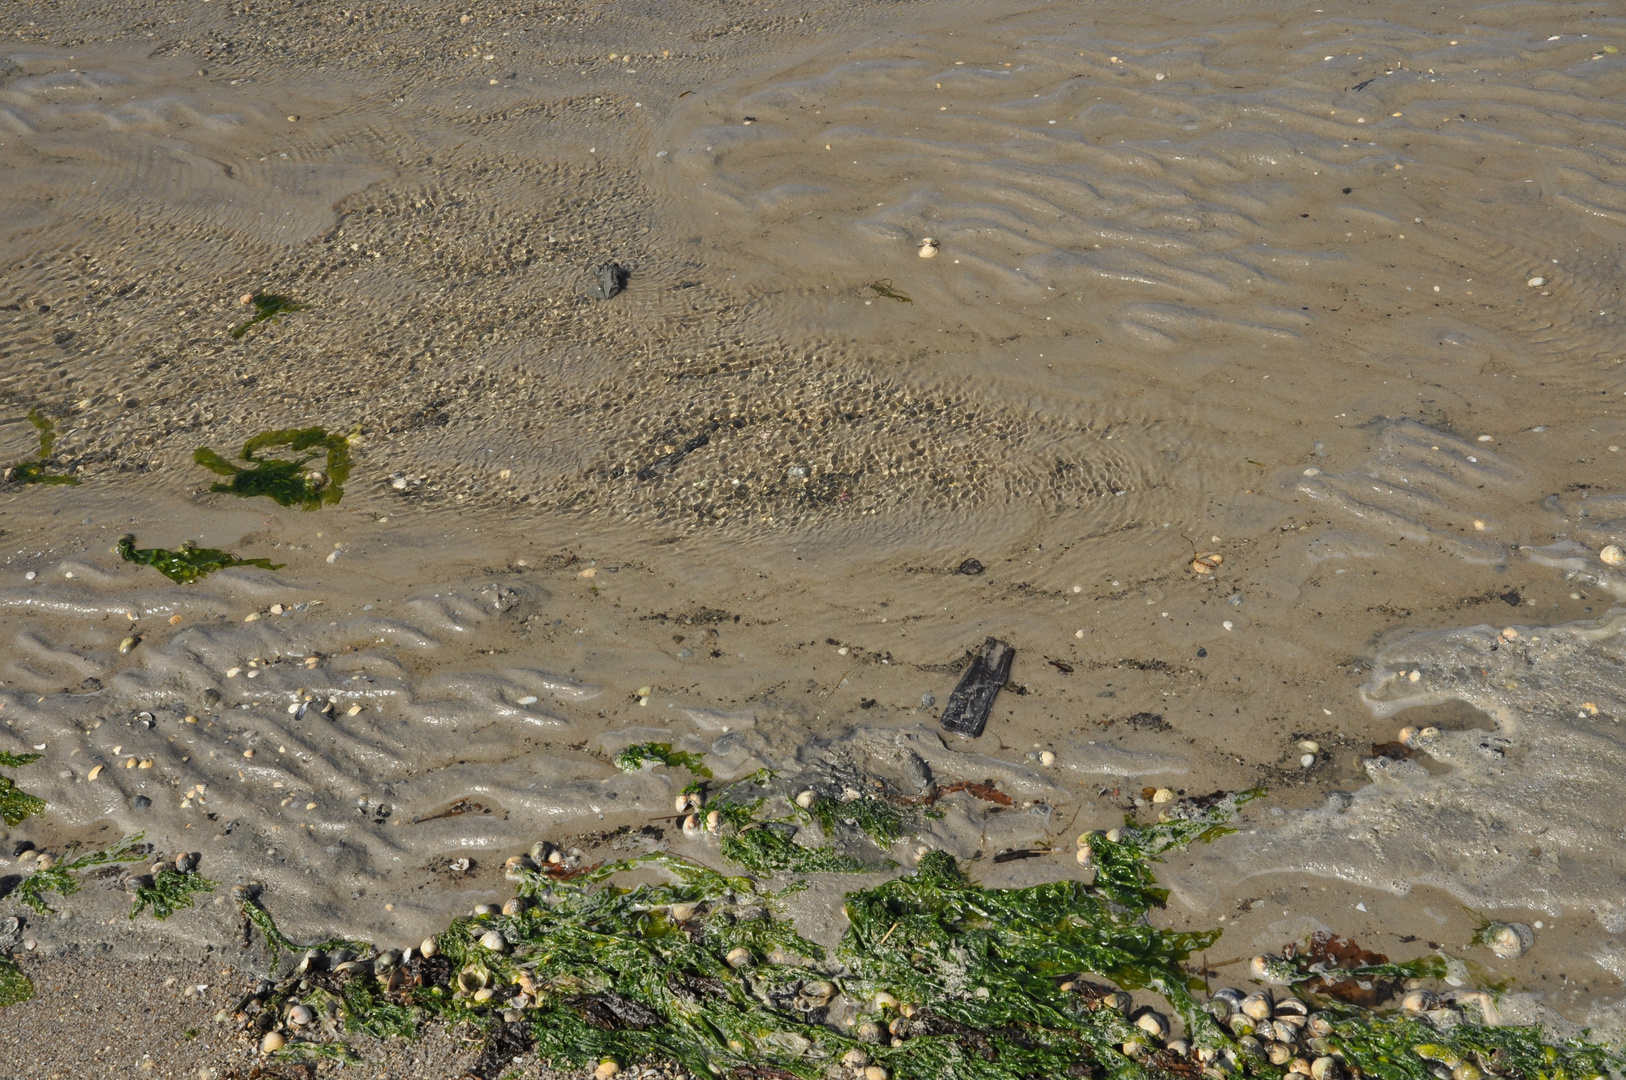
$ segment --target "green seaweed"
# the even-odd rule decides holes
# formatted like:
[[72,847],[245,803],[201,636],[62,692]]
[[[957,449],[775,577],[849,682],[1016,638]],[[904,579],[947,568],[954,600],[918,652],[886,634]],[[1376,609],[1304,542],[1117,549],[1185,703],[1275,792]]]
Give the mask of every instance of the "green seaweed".
[[[318,1004],[337,999],[348,1029],[384,1037],[411,1035],[430,1022],[511,1039],[518,1013],[539,1055],[553,1071],[646,1063],[697,1077],[823,1080],[845,1056],[859,1050],[896,1080],[1031,1080],[1037,1078],[1279,1080],[1284,1070],[1232,1038],[1196,1000],[1204,985],[1189,968],[1191,957],[1213,945],[1221,931],[1170,931],[1151,926],[1149,916],[1163,901],[1151,867],[1168,850],[1221,837],[1237,806],[1258,792],[1178,803],[1161,822],[1090,839],[1099,878],[1006,889],[980,887],[946,852],[927,853],[913,872],[845,897],[849,926],[833,955],[799,935],[782,911],[782,897],[753,881],[662,852],[587,868],[516,870],[520,907],[509,914],[461,917],[434,938],[433,956],[408,959],[401,981],[365,973],[286,978],[262,1004],[275,1012],[298,998]],[[1471,1014],[1454,1024],[1333,1003],[1317,1010],[1327,1025],[1306,1053],[1340,1055],[1346,1072],[1379,1080],[1434,1080],[1434,1068],[1472,1064],[1486,1075],[1517,1080],[1600,1080],[1623,1059],[1591,1041],[1550,1039],[1538,1028],[1490,1028]],[[1183,1016],[1186,1037],[1206,1059],[1185,1056],[1132,1023],[1128,996],[1084,980],[1101,979],[1122,990],[1154,989]],[[767,796],[748,797],[736,783],[714,800],[724,837],[768,832],[785,821],[760,816]],[[850,1020],[837,1023],[824,1004],[833,990]],[[245,901],[245,916],[264,910]]]
[[289,1043],[283,1048],[268,1055],[276,1060],[298,1063],[333,1061],[346,1065],[360,1063],[361,1057],[349,1046],[341,1041],[309,1041],[297,1040]]
[[39,433],[39,448],[36,457],[15,463],[6,470],[10,482],[25,484],[76,485],[80,483],[79,479],[70,475],[46,472],[54,446],[56,436],[53,422],[35,409],[30,409],[27,418]]
[[879,297],[890,299],[902,303],[912,303],[912,298],[893,287],[892,279],[883,279],[876,282],[870,283],[868,287],[872,289]]
[[[194,452],[194,462],[217,474],[229,478],[229,482],[211,484],[211,491],[245,497],[267,496],[284,507],[297,505],[308,511],[339,503],[350,470],[349,437],[330,433],[320,426],[297,429],[282,429],[264,432],[247,440],[240,456],[250,467],[240,467],[229,462],[207,446]],[[319,472],[306,471],[306,465],[319,455],[311,454],[292,460],[256,457],[259,451],[285,447],[294,454],[318,448],[326,453],[326,468]]]
[[[30,816],[42,812],[46,805],[45,800],[21,790],[9,776],[0,773],[0,820],[8,827],[16,826]],[[15,768],[25,766],[39,759],[42,755],[36,753],[16,754],[0,751],[0,766]]]
[[192,893],[213,891],[215,883],[192,871],[182,871],[166,867],[156,872],[152,885],[142,885],[137,888],[133,905],[128,917],[133,920],[144,910],[150,907],[154,916],[161,922],[177,911],[193,906]]
[[142,834],[135,834],[108,848],[97,850],[67,862],[71,849],[49,867],[35,870],[18,885],[14,894],[17,899],[42,915],[55,911],[44,898],[51,892],[68,898],[81,890],[81,884],[76,876],[97,867],[111,864],[139,862],[147,853]]
[[845,801],[823,796],[816,797],[807,810],[808,815],[819,824],[827,836],[834,836],[839,825],[847,825],[858,829],[878,847],[885,850],[911,830],[911,823],[903,811],[884,799],[868,795],[860,795],[857,799]]
[[[350,939],[329,939],[307,945],[298,943],[286,936],[269,913],[254,895],[239,895],[240,912],[247,926],[259,931],[266,943],[273,970],[277,967],[282,952],[301,953],[313,950],[326,951],[339,948],[362,949],[371,948],[367,943]],[[245,943],[247,939],[247,931],[245,927]]]
[[175,582],[185,584],[194,582],[217,570],[240,565],[254,566],[271,570],[281,569],[284,564],[275,564],[264,558],[242,559],[230,553],[217,549],[197,547],[188,541],[183,541],[179,550],[135,548],[132,533],[119,537],[117,549],[124,561],[138,563],[151,566]]
[[696,777],[710,778],[714,773],[703,763],[703,755],[674,750],[669,743],[651,743],[635,744],[627,747],[615,755],[614,762],[618,768],[625,772],[632,772],[651,762],[671,767],[683,767]]
[[302,311],[304,306],[283,295],[276,294],[254,293],[249,300],[257,311],[252,317],[230,330],[231,338],[240,339],[256,324],[272,319],[283,313]]
[[0,1008],[30,1000],[34,995],[35,988],[31,979],[10,956],[0,953]]

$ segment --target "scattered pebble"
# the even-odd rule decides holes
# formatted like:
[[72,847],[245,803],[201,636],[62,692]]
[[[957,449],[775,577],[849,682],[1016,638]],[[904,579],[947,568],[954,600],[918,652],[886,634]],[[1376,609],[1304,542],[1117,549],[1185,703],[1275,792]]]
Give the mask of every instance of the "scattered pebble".
[[1312,753],[1304,753],[1300,759],[1300,765],[1304,768],[1312,768],[1316,762],[1316,756]]
[[1420,681],[1421,675],[1420,670],[1414,670],[1409,673],[1407,677],[1409,681],[1415,683]]
[[31,581],[37,579],[37,572],[33,571],[29,571],[24,575],[26,580]]

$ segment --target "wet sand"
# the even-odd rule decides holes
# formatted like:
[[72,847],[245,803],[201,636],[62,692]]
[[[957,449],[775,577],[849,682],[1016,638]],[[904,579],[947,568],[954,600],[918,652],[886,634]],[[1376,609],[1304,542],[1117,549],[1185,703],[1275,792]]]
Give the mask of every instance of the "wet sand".
[[[0,448],[7,463],[33,454],[32,407],[58,424],[53,466],[80,486],[0,486],[1,749],[46,755],[12,775],[51,805],[0,844],[0,882],[14,882],[17,841],[55,851],[142,831],[160,851],[196,850],[219,889],[253,879],[294,936],[356,935],[401,945],[506,892],[501,860],[547,837],[597,857],[656,846],[708,858],[667,820],[681,773],[616,771],[615,750],[653,736],[706,755],[721,775],[872,776],[909,795],[911,754],[942,780],[999,780],[1009,812],[961,793],[925,843],[973,860],[988,885],[1074,873],[1065,857],[991,865],[991,855],[1117,824],[1149,787],[1194,794],[1266,784],[1235,836],[1167,863],[1170,925],[1227,926],[1214,969],[1327,927],[1399,960],[1442,949],[1521,989],[1508,1014],[1615,1029],[1626,967],[1618,875],[1625,702],[1615,601],[1626,581],[1596,555],[1621,537],[1619,264],[1626,195],[1615,181],[1625,27],[1589,8],[1561,5],[1319,11],[1311,6],[918,4],[826,9],[547,5],[516,12],[54,5],[17,32],[0,89],[0,255]],[[60,971],[206,947],[248,972],[229,901],[130,925],[111,879],[30,920],[21,963]],[[343,501],[313,513],[210,492],[197,447],[231,454],[258,431],[314,424],[357,435]],[[1012,680],[980,741],[934,734],[964,655],[992,634],[1018,649]],[[127,531],[144,547],[194,542],[285,565],[227,570],[182,587],[109,551]],[[78,1049],[51,1035],[38,1075],[68,1074],[144,1022],[109,1010],[88,1021]],[[1508,963],[1472,945],[1477,913],[1542,926],[1530,953]],[[35,1043],[57,1001],[0,1011],[0,1038]],[[285,294],[303,306],[233,338],[254,292]],[[626,292],[602,302],[585,289],[605,259],[630,269]],[[1442,732],[1393,758],[1374,753],[1406,724]],[[834,904],[801,912],[816,935],[840,933]]]

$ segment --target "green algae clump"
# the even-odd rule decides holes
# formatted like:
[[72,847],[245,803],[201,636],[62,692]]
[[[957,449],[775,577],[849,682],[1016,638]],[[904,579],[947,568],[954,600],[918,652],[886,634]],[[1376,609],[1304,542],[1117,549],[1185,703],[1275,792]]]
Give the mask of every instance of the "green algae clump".
[[156,548],[148,549],[135,549],[133,534],[126,534],[119,538],[117,549],[124,561],[150,565],[177,583],[190,584],[217,570],[240,565],[254,566],[270,570],[281,569],[284,564],[275,564],[264,558],[243,559],[222,550],[197,547],[189,542],[183,542],[178,550]]
[[[266,431],[247,440],[240,456],[249,465],[242,467],[232,464],[208,447],[200,447],[194,454],[194,462],[219,475],[229,478],[227,482],[211,484],[211,491],[245,497],[267,496],[284,507],[299,506],[307,511],[339,503],[351,466],[348,436],[329,433],[321,427]],[[326,452],[325,470],[307,470],[306,465],[320,455],[307,454],[294,460],[258,457],[259,452],[284,447],[296,455],[315,449]]]
[[46,471],[54,447],[55,437],[54,423],[36,409],[30,409],[27,418],[39,433],[39,450],[34,458],[19,462],[6,469],[6,477],[10,482],[23,484],[76,485],[80,483],[79,479],[70,475],[50,473]]

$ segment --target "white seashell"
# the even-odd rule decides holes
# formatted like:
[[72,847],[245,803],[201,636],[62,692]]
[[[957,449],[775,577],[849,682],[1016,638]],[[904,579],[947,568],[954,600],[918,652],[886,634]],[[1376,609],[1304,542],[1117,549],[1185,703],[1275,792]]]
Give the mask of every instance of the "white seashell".
[[712,810],[707,813],[705,820],[705,831],[713,833],[717,833],[720,829],[721,819],[720,811]]
[[492,1000],[495,996],[495,990],[489,987],[485,987],[474,992],[472,996],[472,1000],[478,1003],[484,1003]]
[[691,814],[684,818],[681,828],[685,836],[692,838],[701,834],[700,821],[697,815]]
[[1240,1005],[1240,1011],[1256,1020],[1267,1020],[1272,1016],[1274,1011],[1273,1004],[1270,997],[1263,993],[1254,993],[1243,999]]
[[690,798],[687,793],[682,793],[677,796],[674,802],[675,811],[682,814],[688,810]]
[[1342,1073],[1341,1067],[1337,1058],[1329,1056],[1317,1057],[1312,1063],[1310,1075],[1313,1080],[1336,1080]]
[[880,1011],[889,1008],[896,1009],[899,1003],[897,999],[889,993],[883,991],[875,994],[872,1000],[872,1006],[875,1010]]
[[427,937],[421,943],[419,949],[420,955],[426,958],[435,956],[438,952],[438,945],[433,937]]
[[686,921],[693,917],[698,907],[697,903],[677,903],[670,906],[670,916],[675,921],[681,922]]
[[754,958],[749,950],[743,947],[736,947],[726,954],[725,961],[729,966],[737,969],[749,966],[753,963]]
[[1503,959],[1516,959],[1524,954],[1534,944],[1534,935],[1529,927],[1520,923],[1491,923],[1479,934],[1479,940],[1490,948],[1495,955]]
[[310,1008],[302,1004],[292,1006],[287,1015],[288,1024],[301,1027],[307,1026],[314,1021],[314,1013]]
[[1504,1022],[1491,994],[1481,991],[1456,992],[1452,1003],[1460,1007],[1473,1007],[1479,1010],[1484,1024],[1488,1026],[1499,1026]]
[[938,252],[938,243],[934,238],[927,237],[922,240],[918,253],[920,258],[930,258],[935,257]]
[[479,944],[488,951],[499,953],[507,952],[508,942],[500,931],[493,930],[485,933],[479,938]]
[[813,790],[809,789],[803,791],[797,795],[795,800],[798,806],[804,809],[810,808],[816,800],[816,796]]
[[889,1080],[890,1074],[886,1068],[875,1064],[872,1064],[865,1067],[863,1071],[864,1080]]
[[1420,1013],[1432,1011],[1438,1007],[1439,1001],[1436,995],[1426,990],[1419,989],[1406,993],[1401,1000],[1401,1007],[1405,1012]]
[[1051,750],[1045,750],[1040,753],[1039,758],[1041,765],[1048,767],[1054,765],[1057,756]]
[[1079,847],[1076,853],[1076,860],[1079,865],[1087,867],[1093,865],[1093,851],[1091,847],[1087,846]]
[[1243,992],[1233,987],[1226,987],[1214,992],[1213,1001],[1224,1001],[1234,1010],[1239,1007],[1245,996]]
[[1255,1019],[1252,1035],[1262,1043],[1272,1041],[1278,1038],[1278,1032],[1273,1022],[1267,1019]]
[[599,1064],[594,1072],[594,1080],[609,1080],[620,1072],[620,1065],[615,1061],[606,1059]]
[[1171,802],[1175,800],[1176,794],[1172,789],[1166,788],[1158,788],[1154,793],[1151,800],[1155,804],[1163,804]]
[[1617,566],[1626,561],[1626,551],[1617,545],[1612,544],[1604,547],[1599,553],[1600,561],[1611,566]]
[[1547,279],[1542,276],[1533,276],[1527,280],[1527,286],[1535,288],[1539,288],[1547,284]]
[[1135,1018],[1134,1025],[1156,1039],[1162,1039],[1169,1032],[1169,1025],[1165,1018],[1158,1013],[1150,1009],[1145,1009]]
[[501,909],[498,905],[490,904],[479,904],[473,908],[471,914],[474,917],[489,916],[500,914]]
[[1278,1020],[1285,1019],[1292,1021],[1295,1017],[1301,1026],[1308,1015],[1307,1006],[1300,1000],[1296,998],[1287,998],[1275,1004],[1274,1015]]
[[1295,1055],[1292,1047],[1281,1042],[1273,1041],[1266,1045],[1266,1054],[1271,1063],[1279,1066],[1287,1064]]
[[1190,1056],[1190,1048],[1189,1043],[1182,1039],[1169,1041],[1165,1045],[1165,1050],[1170,1053],[1182,1057]]
[[851,1069],[860,1069],[869,1064],[870,1058],[868,1054],[860,1049],[854,1048],[847,1051],[842,1060],[842,1066]]
[[505,902],[502,908],[502,914],[511,916],[520,914],[529,908],[529,903],[525,898],[515,897]]
[[280,1032],[272,1031],[263,1036],[260,1046],[261,1051],[268,1054],[282,1049],[286,1044],[286,1039]]
[[824,980],[814,980],[804,984],[801,988],[801,995],[816,1007],[825,1005],[834,997],[836,990],[834,983]]
[[1250,962],[1250,975],[1257,981],[1276,986],[1287,986],[1291,984],[1296,973],[1291,964],[1277,957],[1262,954],[1253,958]]

